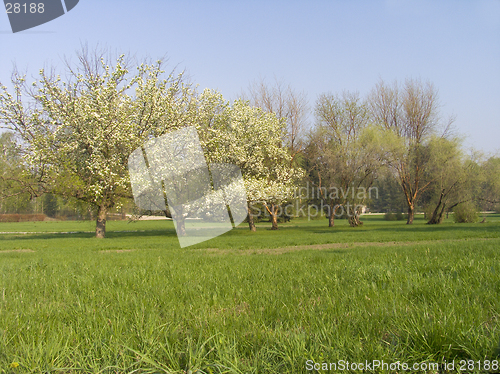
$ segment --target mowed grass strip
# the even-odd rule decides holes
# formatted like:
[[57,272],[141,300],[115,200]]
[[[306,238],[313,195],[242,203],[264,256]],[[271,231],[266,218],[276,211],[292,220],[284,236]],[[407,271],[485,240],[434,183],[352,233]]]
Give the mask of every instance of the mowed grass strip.
[[[359,362],[372,359],[413,362],[467,359],[482,360],[497,357],[500,337],[500,243],[498,223],[463,225],[446,224],[438,229],[420,223],[411,229],[398,223],[371,222],[359,230],[340,225],[329,232],[331,237],[357,235],[348,245],[280,251],[258,250],[291,248],[287,239],[299,241],[301,231],[310,239],[313,232],[324,232],[324,220],[286,226],[276,232],[261,229],[252,236],[241,230],[241,236],[255,240],[255,247],[229,246],[240,234],[239,229],[194,248],[179,249],[175,236],[167,232],[110,233],[109,238],[100,241],[84,235],[53,235],[1,236],[2,249],[16,246],[34,251],[11,251],[0,254],[0,369],[4,372],[160,372],[181,373],[199,370],[208,373],[303,373],[306,360]],[[400,240],[404,233],[421,232],[430,227],[421,241]],[[19,363],[19,368],[11,369],[11,363]]]
[[[270,230],[270,222],[259,222],[257,232],[250,232],[245,224],[218,237],[191,247],[199,249],[212,248],[231,250],[264,249],[339,243],[382,242],[409,242],[488,238],[500,238],[500,215],[490,214],[486,223],[464,224],[453,223],[452,218],[439,225],[426,225],[423,216],[417,216],[414,225],[406,225],[404,221],[388,222],[381,215],[363,216],[364,225],[356,228],[349,227],[346,220],[336,220],[336,227],[328,228],[326,219],[311,220],[295,219],[288,223],[281,224],[278,231]],[[179,245],[172,221],[109,221],[107,227],[107,237],[104,241],[96,240],[92,229],[96,225],[92,222],[44,222],[0,223],[0,232],[6,232],[10,234],[0,234],[0,250],[28,248],[33,249],[73,248],[98,250],[111,249],[178,249]],[[13,232],[23,232],[23,234],[13,234]],[[31,231],[33,234],[24,234]]]

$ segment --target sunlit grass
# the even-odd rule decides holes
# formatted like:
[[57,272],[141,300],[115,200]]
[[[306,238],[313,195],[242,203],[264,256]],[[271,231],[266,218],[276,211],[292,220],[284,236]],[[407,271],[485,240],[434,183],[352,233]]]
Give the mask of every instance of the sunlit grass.
[[[171,222],[109,222],[107,239],[92,239],[92,233],[60,234],[0,235],[0,371],[5,373],[80,372],[173,372],[296,373],[305,372],[305,361],[311,359],[317,362],[380,360],[413,362],[467,359],[482,360],[496,356],[500,337],[500,224],[493,216],[484,224],[461,225],[450,223],[428,227],[421,218],[412,227],[400,222],[385,222],[382,217],[365,217],[365,226],[352,229],[339,219],[334,229],[326,228],[326,221],[291,221],[276,231],[267,230],[269,223],[261,223],[256,234],[244,227],[194,247],[180,249]],[[76,222],[51,223],[36,232],[71,231]],[[10,224],[11,230],[0,227],[1,231],[27,231],[24,224]]]

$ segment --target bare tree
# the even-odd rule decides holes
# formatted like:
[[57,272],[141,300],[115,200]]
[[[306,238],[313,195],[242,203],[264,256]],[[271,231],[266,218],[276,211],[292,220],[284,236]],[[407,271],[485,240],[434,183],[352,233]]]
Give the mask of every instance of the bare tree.
[[[316,127],[310,134],[310,140],[305,152],[305,163],[308,170],[309,181],[316,187],[323,201],[327,202],[328,206],[329,226],[334,226],[334,218],[338,208],[353,207],[358,207],[363,204],[366,197],[365,192],[371,187],[376,172],[380,164],[377,150],[367,133],[369,124],[369,117],[366,105],[359,97],[357,93],[344,92],[341,96],[329,94],[323,94],[318,98],[315,109],[316,119]],[[355,227],[363,223],[359,219],[360,211],[351,211],[347,213],[350,225]]]
[[425,167],[428,161],[424,148],[431,135],[436,131],[438,122],[438,98],[437,91],[431,83],[423,83],[418,80],[407,79],[401,87],[396,81],[392,86],[380,81],[372,91],[369,97],[370,111],[374,120],[393,135],[392,144],[388,144],[389,154],[388,162],[397,176],[405,197],[408,208],[408,217],[407,224],[413,223],[416,205],[421,195],[429,186],[431,182],[424,179]]
[[298,154],[303,151],[304,143],[303,138],[307,125],[308,101],[305,93],[293,90],[292,87],[275,78],[274,85],[269,85],[262,79],[251,84],[247,93],[242,94],[243,98],[249,97],[250,104],[260,108],[269,113],[274,113],[278,118],[286,121],[286,131],[284,135],[283,143],[289,150],[292,157],[291,162],[294,163]]

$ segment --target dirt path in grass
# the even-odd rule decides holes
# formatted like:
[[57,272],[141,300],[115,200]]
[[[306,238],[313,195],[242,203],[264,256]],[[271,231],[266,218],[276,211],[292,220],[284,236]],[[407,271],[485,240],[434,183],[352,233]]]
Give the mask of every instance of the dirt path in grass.
[[35,252],[34,250],[30,249],[13,249],[11,250],[0,250],[0,253],[30,253]]
[[314,245],[304,245],[262,249],[253,249],[233,250],[213,248],[201,249],[203,251],[214,254],[220,254],[233,253],[245,255],[256,254],[281,254],[294,251],[309,250],[349,249],[359,247],[388,247],[399,246],[422,245],[437,243],[452,243],[472,241],[486,241],[498,239],[499,238],[472,238],[470,239],[446,239],[417,241],[400,241],[378,242],[363,242],[341,243],[316,244]]

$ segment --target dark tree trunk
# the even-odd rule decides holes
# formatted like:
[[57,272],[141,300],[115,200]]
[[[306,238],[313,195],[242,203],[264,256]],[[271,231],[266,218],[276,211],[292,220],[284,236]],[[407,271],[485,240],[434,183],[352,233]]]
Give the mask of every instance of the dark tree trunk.
[[335,223],[335,221],[334,214],[330,214],[328,222],[329,222],[329,227],[334,227]]
[[445,207],[446,204],[443,204],[444,190],[441,193],[438,203],[435,208],[433,212],[431,217],[427,223],[428,224],[438,224],[442,222],[442,217]]
[[354,214],[354,215],[348,217],[348,221],[351,227],[355,227],[363,225],[363,222],[359,220],[359,216],[358,214]]
[[446,208],[446,204],[445,202],[442,206],[441,210],[438,216],[438,223],[442,223],[444,219],[444,213]]
[[408,215],[407,224],[412,224],[414,220],[414,206],[413,204],[408,207]]
[[250,231],[255,232],[256,232],[256,227],[254,221],[253,213],[251,210],[251,205],[252,204],[248,203],[248,222]]
[[444,203],[442,204],[437,206],[433,213],[432,217],[431,218],[427,223],[428,224],[441,224],[444,218],[444,212],[446,207],[446,203]]
[[329,227],[334,227],[335,223],[335,203],[333,200],[330,204],[329,221],[328,219],[329,225]]
[[100,206],[99,206],[97,214],[96,223],[96,238],[105,238],[106,230],[106,217],[108,209],[106,205],[104,204]]

